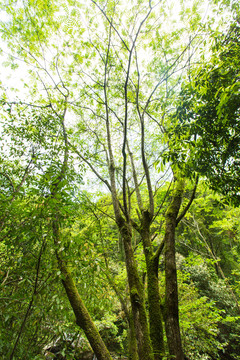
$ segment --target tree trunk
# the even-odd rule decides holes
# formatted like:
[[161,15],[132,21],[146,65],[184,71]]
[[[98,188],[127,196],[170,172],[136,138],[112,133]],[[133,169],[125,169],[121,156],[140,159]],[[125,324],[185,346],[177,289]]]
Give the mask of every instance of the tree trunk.
[[130,314],[129,317],[129,323],[128,342],[128,359],[131,360],[138,360],[137,342],[136,335],[133,318],[132,314]]
[[158,269],[158,258],[154,257],[150,236],[150,229],[151,219],[148,211],[142,211],[141,237],[143,244],[145,257],[147,268],[147,283],[148,301],[149,313],[150,335],[151,340],[153,348],[154,356],[154,360],[161,360],[164,353],[163,326],[162,316],[161,309],[161,301],[159,292]]
[[[68,298],[76,318],[76,322],[83,330],[93,350],[96,355],[98,360],[113,360],[109,353],[95,325],[82,300],[79,294],[71,274],[66,264],[57,250],[56,249],[56,254],[59,268],[61,272],[62,278],[62,282],[66,292]],[[55,221],[53,224],[53,230],[55,245],[58,246],[60,239],[58,224]]]
[[170,355],[176,360],[184,360],[181,339],[179,322],[178,301],[177,273],[175,255],[175,237],[176,221],[181,204],[184,185],[183,181],[181,180],[177,180],[176,187],[172,200],[168,208],[166,215],[165,244],[165,280],[166,284],[165,295],[165,323],[168,346]]
[[147,318],[145,305],[144,292],[143,286],[140,280],[136,264],[132,247],[132,238],[131,227],[122,218],[122,223],[118,224],[123,240],[127,273],[130,292],[130,297],[134,324],[137,341],[138,349],[138,354],[139,360],[154,360],[149,331]]
[[128,331],[128,359],[131,360],[138,360],[137,342],[132,312],[128,308],[124,298],[123,297],[114,281],[111,277],[108,272],[109,270],[107,260],[105,256],[106,266],[107,268],[106,275],[109,283],[112,287],[115,292],[121,305],[122,310],[124,313],[127,319],[129,328]]

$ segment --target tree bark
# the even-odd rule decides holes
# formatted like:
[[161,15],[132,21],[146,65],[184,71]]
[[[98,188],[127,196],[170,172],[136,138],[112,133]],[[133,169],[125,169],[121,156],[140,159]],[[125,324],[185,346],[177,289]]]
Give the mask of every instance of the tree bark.
[[134,324],[137,341],[138,350],[138,354],[139,360],[154,360],[150,337],[146,311],[144,293],[143,285],[140,280],[134,256],[132,245],[132,234],[131,227],[122,217],[122,223],[118,223],[119,229],[121,233],[124,245],[126,266],[128,278],[128,282],[130,291],[130,297]]
[[179,322],[178,299],[177,274],[175,254],[175,237],[176,221],[181,204],[184,186],[184,182],[179,178],[176,182],[176,188],[174,192],[172,200],[168,208],[166,215],[165,244],[165,280],[166,284],[165,291],[165,323],[169,354],[176,360],[184,360],[181,339]]
[[147,285],[148,299],[149,313],[150,335],[151,340],[154,354],[154,360],[161,360],[164,353],[163,325],[161,307],[161,301],[159,292],[158,269],[158,258],[155,257],[153,251],[150,236],[150,231],[151,217],[148,211],[142,211],[142,222],[140,231],[143,244],[145,258],[146,262],[147,274]]
[[132,313],[129,316],[129,323],[128,342],[128,359],[131,360],[138,360],[138,352],[136,335],[133,318]]

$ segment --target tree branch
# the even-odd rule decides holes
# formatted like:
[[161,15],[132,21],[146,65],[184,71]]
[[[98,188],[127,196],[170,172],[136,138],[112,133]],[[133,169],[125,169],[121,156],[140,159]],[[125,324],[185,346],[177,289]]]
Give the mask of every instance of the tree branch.
[[68,142],[69,145],[79,157],[81,159],[85,162],[97,177],[100,181],[106,185],[110,192],[112,192],[111,186],[107,180],[103,179],[101,175],[100,175],[89,161],[81,154],[73,144],[69,142],[69,139]]
[[176,221],[176,227],[179,223],[183,218],[186,214],[190,207],[195,197],[197,187],[199,178],[199,176],[197,176],[195,183],[195,185],[190,199],[189,200],[188,204],[186,206],[177,218]]

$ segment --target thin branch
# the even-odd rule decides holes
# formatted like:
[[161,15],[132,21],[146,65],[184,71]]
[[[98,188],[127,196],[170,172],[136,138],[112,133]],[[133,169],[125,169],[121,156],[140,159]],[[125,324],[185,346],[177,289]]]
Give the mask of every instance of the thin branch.
[[[109,186],[108,182],[105,181],[105,183],[108,187],[111,192],[113,205],[116,218],[117,221],[121,221],[121,215],[119,206],[120,202],[118,198],[117,193],[115,174],[115,168],[114,157],[112,147],[111,135],[110,124],[109,111],[108,102],[107,85],[108,87],[107,73],[109,58],[111,42],[111,28],[112,30],[111,26],[109,32],[108,46],[106,56],[104,74],[104,94],[105,102],[104,100],[106,115],[106,124],[107,140],[109,156],[109,170],[110,182],[111,186]],[[94,174],[97,174],[96,170]],[[99,175],[97,176],[102,179]]]
[[65,99],[65,107],[62,115],[59,115],[56,113],[60,119],[63,133],[64,143],[64,157],[62,165],[61,170],[57,178],[52,185],[51,194],[52,197],[54,197],[57,191],[59,185],[62,181],[66,173],[67,169],[69,153],[68,137],[67,134],[64,121],[65,119],[67,108],[67,96]]
[[[92,203],[90,198],[85,194],[83,194],[86,199],[87,199],[89,203],[94,205],[99,212],[100,212],[115,222],[115,218],[103,210],[102,211],[102,206],[98,206],[95,202],[94,204]],[[93,208],[94,207],[90,207],[90,209],[94,216],[99,220],[99,219],[96,213]]]
[[9,270],[8,270],[4,279],[1,284],[1,286],[3,286],[7,280],[9,275]]
[[162,254],[164,248],[165,242],[165,237],[160,244],[154,255],[154,260],[155,264],[158,264],[160,255]]
[[6,178],[9,182],[12,188],[14,193],[16,192],[14,191],[16,191],[12,180],[9,175],[6,174],[2,172],[0,172],[0,176],[1,175]]
[[[158,88],[162,83],[164,80],[165,82],[167,77],[168,79],[172,74],[171,72],[169,75],[169,70],[170,70],[176,65],[179,60],[183,55],[186,51],[188,51],[190,43],[188,43],[186,47],[183,50],[177,57],[173,63],[166,69],[158,83],[157,83],[149,96],[147,100],[144,108],[142,113],[142,117],[145,114],[152,97]],[[192,38],[191,39],[191,43],[192,43],[194,39],[199,35],[197,34]]]
[[21,101],[17,102],[16,101],[12,101],[0,100],[0,103],[4,105],[6,104],[13,105],[26,105],[26,106],[25,110],[28,107],[38,108],[43,109],[48,108],[50,107],[49,103],[48,105],[36,105],[34,104]]
[[[32,155],[31,159],[28,164],[26,168],[25,169],[23,176],[20,182],[14,191],[12,196],[8,201],[10,205],[15,199],[23,184],[27,178],[31,170],[30,167],[33,162],[34,155]],[[5,220],[7,215],[5,214],[1,220],[0,225],[0,232],[3,229]]]
[[112,19],[109,18],[104,10],[98,5],[96,1],[92,0],[91,0],[97,7],[101,12],[107,20],[111,27],[111,29],[112,27],[120,39],[124,46],[129,52],[130,50],[126,43],[123,39],[119,32],[114,25]]
[[140,191],[139,187],[139,183],[138,183],[136,170],[133,157],[133,154],[130,149],[128,141],[127,143],[128,151],[130,158],[132,170],[134,183],[135,187],[136,194],[137,198],[138,206],[141,212],[142,208],[143,210],[143,205]]
[[17,187],[14,195],[11,200],[12,201],[13,201],[16,195],[19,191],[25,181],[27,177],[30,172],[30,167],[33,162],[34,155],[32,155],[32,157],[27,166],[24,172],[22,179]]
[[141,148],[142,162],[146,178],[148,191],[149,201],[149,209],[150,217],[153,218],[154,214],[154,201],[153,192],[152,188],[150,175],[149,170],[146,159],[145,152],[145,131],[144,118],[144,114],[143,114],[140,119],[141,123]]
[[173,183],[173,178],[169,184],[167,191],[159,207],[158,206],[158,210],[155,215],[153,220],[155,220],[156,216],[157,217],[161,210],[170,191],[170,189]]
[[[134,49],[136,52],[135,45],[137,40],[141,29],[143,25],[149,16],[152,10],[152,8],[149,3],[150,8],[146,15],[140,23],[134,39],[132,45],[131,49],[129,53],[128,64],[126,78],[124,86],[124,92],[125,108],[124,123],[124,127],[123,132],[124,130],[123,143],[122,149],[123,159],[123,196],[124,208],[127,216],[126,188],[126,178],[127,158],[126,154],[127,138],[127,134],[128,112],[128,85],[130,74],[130,69],[132,60],[132,56]],[[151,195],[150,204],[150,213],[153,214],[154,209],[153,204],[152,197]],[[147,172],[145,171],[146,172],[148,187],[151,194],[151,183],[149,188],[149,181]],[[145,162],[143,159],[143,165],[145,170]],[[143,142],[142,143],[142,151],[144,151]],[[142,137],[144,137],[143,132],[142,133]]]
[[188,203],[179,216],[177,217],[176,222],[176,227],[179,223],[183,218],[186,214],[190,207],[195,197],[197,187],[199,178],[199,176],[197,176],[195,183],[195,185],[191,196]]
[[97,177],[102,182],[106,185],[110,192],[112,192],[112,190],[111,186],[108,181],[102,178],[102,177],[96,170],[88,160],[80,153],[74,145],[69,142],[69,140],[68,139],[68,144],[74,151],[89,167]]

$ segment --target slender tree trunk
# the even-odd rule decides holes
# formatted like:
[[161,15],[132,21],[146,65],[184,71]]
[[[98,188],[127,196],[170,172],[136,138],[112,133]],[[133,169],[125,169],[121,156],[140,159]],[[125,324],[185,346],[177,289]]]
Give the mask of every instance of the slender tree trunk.
[[[93,350],[96,355],[98,360],[113,360],[109,353],[95,325],[82,300],[79,294],[71,274],[65,262],[61,257],[58,251],[56,249],[56,254],[58,262],[58,265],[62,275],[62,282],[66,292],[68,298],[76,318],[76,322],[83,330]],[[60,237],[58,225],[55,220],[53,223],[53,230],[55,245],[60,244]]]
[[115,292],[121,305],[122,310],[124,313],[127,319],[129,328],[128,331],[128,359],[131,360],[138,360],[137,342],[132,312],[128,308],[125,300],[119,290],[114,281],[111,277],[108,272],[109,271],[107,259],[105,256],[105,260],[107,269],[106,274],[109,284],[111,285]]
[[177,273],[175,255],[175,236],[176,222],[181,203],[184,186],[183,180],[179,179],[176,183],[176,188],[171,202],[168,208],[166,215],[165,244],[165,279],[166,283],[165,296],[165,323],[168,346],[170,355],[176,360],[184,360],[181,339],[179,322],[178,301]]
[[150,236],[150,230],[151,218],[148,211],[142,211],[142,215],[141,234],[144,250],[145,257],[147,268],[147,283],[148,301],[149,313],[150,335],[151,340],[153,348],[154,356],[154,360],[161,360],[164,353],[163,326],[162,314],[161,309],[161,301],[159,292],[158,269],[158,258],[154,257]]
[[132,236],[131,227],[122,219],[122,224],[118,224],[123,240],[124,248],[125,252],[126,266],[128,278],[128,282],[130,291],[130,297],[134,324],[137,341],[138,349],[138,354],[139,360],[154,360],[153,354],[153,350],[151,344],[148,324],[145,305],[144,292],[143,286],[140,280],[136,264],[132,247]]

